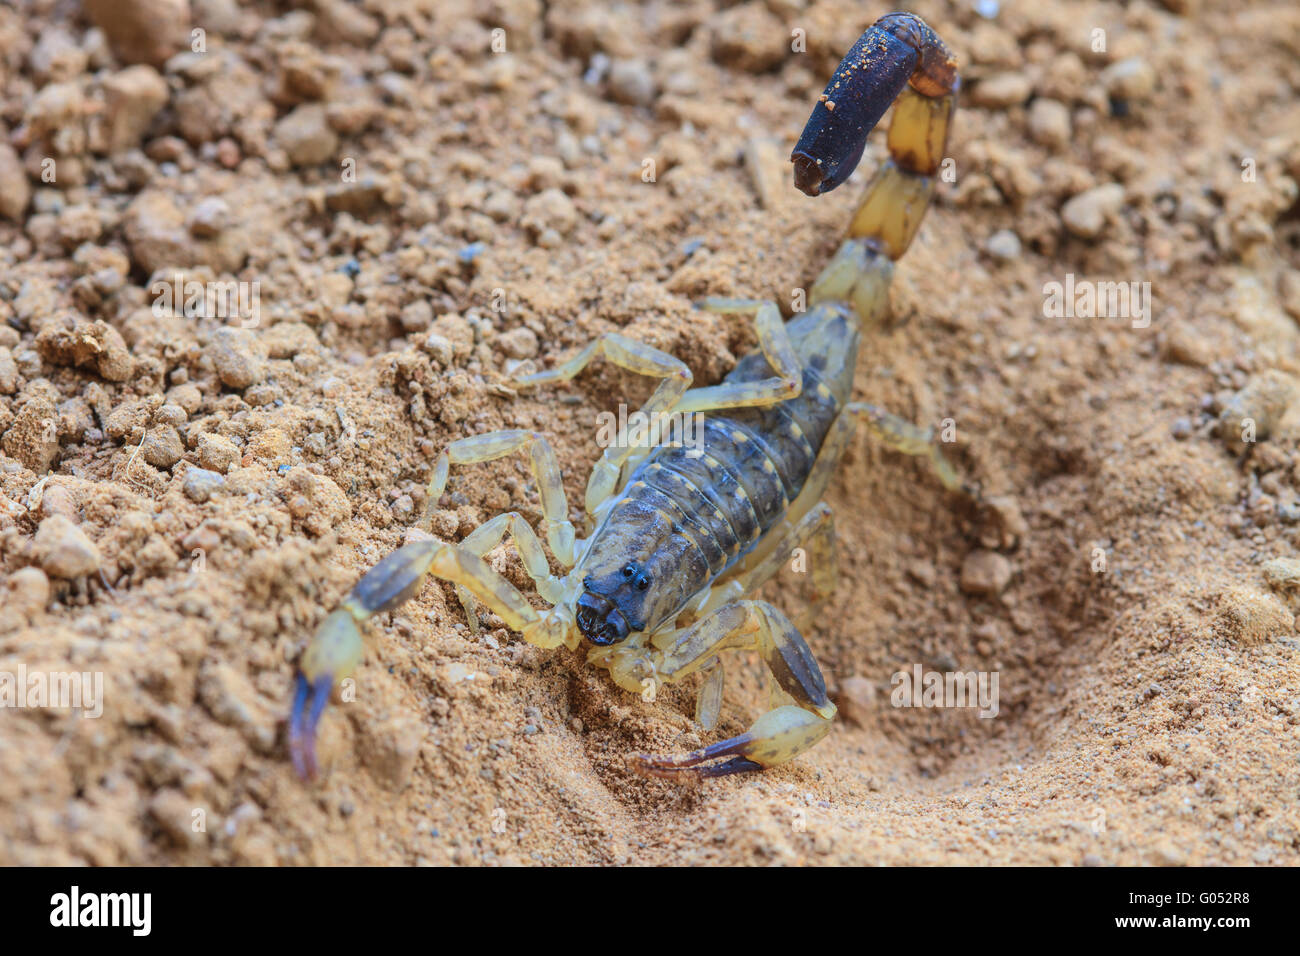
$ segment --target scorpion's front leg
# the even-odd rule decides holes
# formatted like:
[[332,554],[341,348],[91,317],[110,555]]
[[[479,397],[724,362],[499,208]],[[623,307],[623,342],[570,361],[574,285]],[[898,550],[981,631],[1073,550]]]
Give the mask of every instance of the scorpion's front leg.
[[[575,562],[575,531],[568,517],[568,509],[561,472],[553,449],[541,434],[526,430],[500,430],[453,441],[438,459],[427,492],[427,504],[420,526],[425,532],[430,530],[434,513],[448,481],[450,466],[492,461],[525,449],[529,452],[530,465],[537,485],[548,542],[558,562],[568,570]],[[508,530],[512,535],[527,572],[537,585],[539,594],[554,605],[561,600],[559,581],[552,574],[536,533],[518,513],[511,512],[496,517],[482,525],[460,542],[461,549],[481,557],[497,545]],[[477,630],[477,618],[472,597],[465,588],[458,586],[457,593],[472,629]]]
[[432,575],[465,588],[498,615],[511,629],[521,632],[525,639],[544,647],[558,646],[567,635],[559,616],[539,614],[512,584],[486,564],[483,559],[452,544],[427,539],[411,542],[385,557],[360,579],[338,608],[324,619],[300,660],[289,726],[289,743],[293,765],[302,778],[316,775],[315,738],[317,725],[335,685],[352,675],[361,659],[363,648],[361,625],[372,616],[397,607],[417,594],[426,575]]
[[[518,512],[509,512],[498,516],[481,525],[458,544],[462,549],[482,558],[500,543],[508,531],[512,535],[526,571],[535,583],[540,597],[554,605],[564,600],[563,581],[552,574],[540,541],[532,528]],[[456,590],[472,631],[478,634],[478,622],[474,598],[463,586],[457,585]]]
[[[568,569],[575,563],[574,551],[575,531],[568,517],[567,499],[564,492],[562,475],[554,451],[544,437],[537,432],[516,429],[490,432],[453,441],[439,458],[427,490],[426,508],[419,527],[426,532],[430,530],[434,513],[447,484],[451,464],[469,464],[490,462],[526,448],[529,452],[531,468],[538,487],[548,543],[559,562]],[[532,576],[541,583],[534,570],[537,566],[521,544],[521,552]],[[499,533],[487,547],[474,553],[481,554],[501,540]],[[481,540],[488,540],[490,533],[484,535],[482,526],[471,537],[478,533]]]
[[[647,421],[658,422],[669,415],[690,386],[692,379],[691,371],[681,360],[658,349],[616,333],[606,333],[582,349],[577,355],[552,369],[518,378],[517,384],[523,387],[551,384],[572,379],[582,371],[598,353],[616,365],[629,371],[663,379],[640,411]],[[607,447],[592,469],[585,495],[585,507],[588,515],[594,515],[601,504],[609,500],[615,491],[623,464],[635,450],[627,441],[620,440]]]
[[781,691],[795,702],[775,707],[759,718],[746,733],[679,757],[640,755],[634,759],[634,769],[645,775],[670,779],[703,778],[764,769],[786,762],[813,746],[828,733],[837,708],[828,698],[821,670],[803,638],[780,610],[764,601],[742,600],[724,606],[686,630],[673,645],[655,655],[656,679],[672,683],[700,670],[711,670],[717,666],[716,655],[725,650],[758,649]]

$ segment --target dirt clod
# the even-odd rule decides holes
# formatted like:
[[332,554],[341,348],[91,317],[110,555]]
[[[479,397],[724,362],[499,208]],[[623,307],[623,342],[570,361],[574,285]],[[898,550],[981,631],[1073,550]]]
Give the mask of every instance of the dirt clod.
[[101,561],[99,550],[82,529],[68,518],[62,515],[54,515],[42,521],[33,540],[35,556],[42,569],[50,576],[67,580],[77,579],[93,573],[99,569]]
[[1011,563],[1002,555],[994,551],[978,550],[968,555],[961,567],[960,585],[962,590],[969,594],[983,596],[996,596],[1004,590],[1010,582],[1012,574]]

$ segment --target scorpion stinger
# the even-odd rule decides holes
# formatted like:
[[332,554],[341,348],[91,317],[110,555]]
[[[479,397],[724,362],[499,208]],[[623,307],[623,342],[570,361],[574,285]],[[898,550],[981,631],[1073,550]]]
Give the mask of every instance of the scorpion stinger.
[[898,100],[888,142],[892,161],[910,173],[932,177],[942,157],[959,82],[955,59],[928,24],[912,14],[896,13],[884,16],[865,31],[839,65],[816,104],[792,155],[795,186],[811,197],[834,189],[850,176],[862,156],[867,137],[893,101]]
[[[841,247],[810,289],[809,310],[785,323],[775,302],[708,298],[702,308],[752,316],[759,345],[718,384],[692,389],[689,368],[674,356],[611,332],[559,365],[519,380],[520,387],[541,387],[574,378],[599,355],[624,369],[661,380],[641,412],[646,416],[701,415],[697,442],[651,440],[646,448],[633,447],[626,434],[607,448],[592,470],[584,498],[592,535],[578,541],[570,521],[557,460],[545,438],[531,431],[502,431],[453,441],[436,465],[422,529],[428,531],[452,465],[485,462],[527,450],[539,493],[547,543],[564,576],[553,575],[538,535],[517,511],[495,517],[457,544],[415,540],[378,562],[323,623],[302,657],[290,724],[290,748],[300,774],[313,774],[315,725],[332,688],[354,670],[362,655],[361,621],[413,598],[427,574],[455,583],[473,625],[473,599],[482,602],[528,642],[544,647],[589,645],[588,662],[607,670],[616,685],[651,701],[658,686],[702,675],[695,718],[708,731],[720,718],[726,651],[757,651],[771,673],[771,708],[744,733],[680,757],[639,755],[631,765],[646,776],[690,780],[769,768],[793,759],[829,733],[836,710],[803,631],[836,582],[832,513],[821,499],[858,423],[893,451],[925,457],[947,489],[971,493],[941,453],[934,433],[869,404],[851,401],[860,336],[886,323],[893,266],[915,236],[933,192],[958,88],[955,60],[932,30],[915,15],[895,13],[882,18],[863,35],[832,78],[792,156],[797,187],[814,196],[844,182],[862,155],[866,135],[896,98],[888,139],[890,159],[874,174]],[[749,597],[802,547],[812,562],[813,606],[794,623],[773,604]],[[508,532],[549,610],[540,611],[482,559]]]

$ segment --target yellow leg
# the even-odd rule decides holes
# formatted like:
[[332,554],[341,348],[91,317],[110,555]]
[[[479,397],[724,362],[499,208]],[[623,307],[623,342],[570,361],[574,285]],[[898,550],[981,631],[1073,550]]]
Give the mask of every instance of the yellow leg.
[[684,414],[739,407],[765,406],[797,397],[802,391],[802,367],[776,303],[754,300],[709,298],[699,305],[706,310],[728,313],[753,314],[759,346],[775,375],[761,381],[727,383],[694,389],[686,393],[673,411]]
[[818,500],[823,494],[848,445],[858,422],[863,422],[872,436],[890,449],[908,455],[927,458],[944,487],[951,491],[959,491],[978,501],[981,494],[974,485],[964,482],[940,450],[942,443],[932,429],[922,428],[884,410],[866,403],[850,403],[841,413],[832,426],[796,505],[807,493],[811,500]]
[[771,545],[763,541],[756,550],[762,549],[756,560],[746,565],[737,578],[744,593],[751,594],[778,573],[789,560],[796,549],[804,548],[806,567],[812,578],[811,604],[795,618],[795,627],[802,632],[813,624],[817,612],[834,591],[838,573],[834,542],[834,528],[832,510],[823,502],[818,502],[796,522],[787,521],[779,527]]
[[[516,383],[522,387],[551,384],[572,379],[582,371],[597,354],[602,354],[617,366],[633,372],[664,379],[640,411],[648,421],[657,421],[669,415],[691,384],[692,375],[685,363],[667,353],[616,333],[606,333],[588,345],[575,356],[555,368],[519,378]],[[605,450],[593,468],[586,489],[585,504],[587,515],[593,515],[598,505],[610,497],[616,488],[622,465],[636,449],[622,437]]]
[[450,464],[466,464],[487,462],[501,458],[525,448],[529,451],[531,468],[538,486],[548,542],[558,561],[567,569],[575,564],[574,549],[576,535],[568,516],[568,508],[558,461],[549,443],[540,433],[524,430],[503,430],[454,440],[438,459],[428,488],[425,513],[420,524],[422,530],[429,531],[436,508],[447,484]]
[[[812,602],[795,620],[793,628],[803,633],[814,621],[816,612],[835,589],[837,569],[831,508],[819,501],[798,521],[787,520],[770,531],[763,541],[729,574],[714,584],[702,605],[701,619],[706,618],[723,605],[739,600],[746,594],[752,594],[779,571],[795,549],[807,545],[813,580]],[[706,677],[697,695],[696,720],[706,731],[715,728],[720,713],[725,669],[717,657],[699,669]],[[627,652],[634,660],[621,660],[616,649],[592,661],[615,672],[636,668],[636,657],[644,658],[643,672],[648,673],[654,670],[653,656],[642,649]],[[674,645],[687,629],[659,633],[650,640],[654,647],[663,650]]]
[[[821,671],[801,635],[780,610],[763,601],[747,600],[730,603],[686,630],[671,647],[653,654],[657,681],[672,683],[701,670],[713,671],[704,689],[712,697],[705,707],[715,707],[721,691],[717,655],[726,650],[758,650],[779,689],[779,699],[789,700],[760,717],[746,733],[680,757],[641,755],[634,759],[634,769],[645,775],[671,779],[702,778],[763,769],[781,764],[807,750],[828,733],[836,710],[827,696]],[[724,757],[733,758],[720,763],[711,762]]]
[[[507,532],[512,535],[526,571],[535,583],[540,597],[553,605],[562,601],[563,589],[561,581],[552,574],[540,541],[531,526],[516,512],[509,512],[498,516],[481,525],[459,543],[461,549],[480,557],[484,556],[501,542]],[[472,630],[477,634],[478,624],[474,598],[463,586],[457,584],[457,592]]]

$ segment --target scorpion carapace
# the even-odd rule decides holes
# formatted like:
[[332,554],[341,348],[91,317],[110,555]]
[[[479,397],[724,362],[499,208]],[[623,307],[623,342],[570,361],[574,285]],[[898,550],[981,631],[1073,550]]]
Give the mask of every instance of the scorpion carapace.
[[[496,516],[456,544],[427,537],[412,541],[378,562],[323,622],[301,658],[288,736],[293,763],[303,777],[316,773],[315,728],[333,688],[356,669],[362,655],[361,623],[414,597],[428,574],[454,583],[472,626],[479,601],[528,642],[548,648],[589,644],[588,662],[608,670],[615,684],[650,701],[657,687],[701,673],[695,719],[710,731],[719,719],[723,686],[722,651],[755,650],[771,671],[772,707],[747,732],[680,757],[637,755],[632,765],[643,774],[675,780],[764,769],[791,760],[828,734],[834,714],[820,669],[801,633],[834,586],[835,566],[830,508],[820,500],[859,422],[889,448],[929,459],[946,488],[963,489],[933,433],[869,404],[851,401],[859,337],[886,322],[892,263],[906,251],[930,202],[959,83],[954,58],[920,18],[899,12],[882,18],[864,34],[833,76],[792,156],[796,186],[813,196],[843,183],[861,157],[867,133],[897,98],[887,141],[891,157],[870,182],[841,247],[810,289],[808,311],[785,323],[775,302],[709,298],[701,308],[753,315],[759,347],[717,385],[693,388],[689,368],[677,358],[617,333],[606,333],[563,364],[519,379],[520,386],[542,387],[574,378],[599,354],[620,367],[661,380],[642,410],[645,422],[699,416],[693,440],[614,441],[595,464],[585,492],[588,538],[578,539],[571,523],[558,461],[543,435],[527,430],[501,431],[455,440],[437,460],[420,529],[429,532],[452,465],[486,462],[526,450],[539,494],[545,540],[563,575],[554,574],[538,533],[517,511]],[[779,608],[750,596],[788,561],[796,548],[807,549],[814,600],[794,624]],[[483,559],[509,532],[547,610],[540,611]]]

